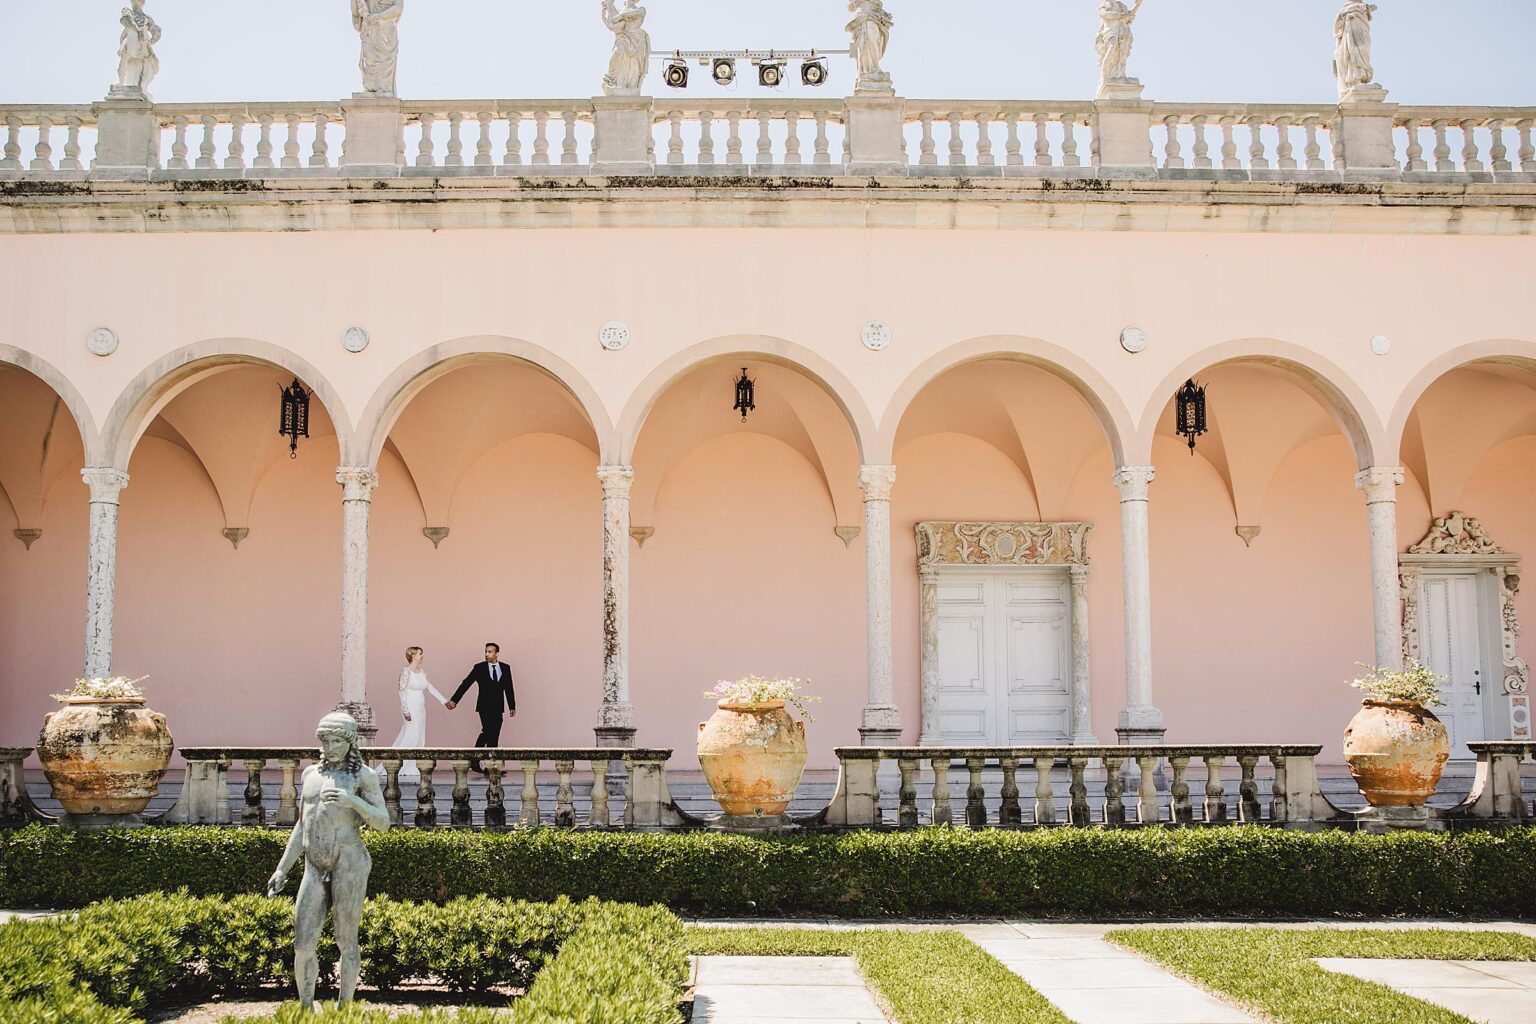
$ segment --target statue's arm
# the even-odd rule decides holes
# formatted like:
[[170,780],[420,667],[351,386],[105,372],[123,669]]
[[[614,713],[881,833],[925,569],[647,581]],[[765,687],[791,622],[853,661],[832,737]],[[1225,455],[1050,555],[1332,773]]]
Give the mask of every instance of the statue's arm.
[[359,774],[359,792],[355,798],[355,809],[365,824],[377,831],[388,831],[391,825],[387,807],[376,775],[372,770],[365,767]]
[[[267,896],[276,896],[286,884],[287,876],[303,855],[304,843],[304,818],[305,802],[300,799],[299,815],[278,865],[268,882]],[[306,782],[314,767],[305,768],[304,777]],[[305,788],[301,783],[300,792]]]

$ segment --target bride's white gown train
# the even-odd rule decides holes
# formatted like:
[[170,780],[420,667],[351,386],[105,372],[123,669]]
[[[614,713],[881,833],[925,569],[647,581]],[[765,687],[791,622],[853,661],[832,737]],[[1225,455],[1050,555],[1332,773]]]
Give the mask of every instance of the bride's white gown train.
[[[446,698],[432,685],[424,672],[406,666],[402,671],[398,686],[402,716],[405,720],[391,747],[396,748],[419,748],[427,746],[426,723],[426,694],[430,693],[440,704],[446,705]],[[404,779],[420,778],[415,762],[406,761],[400,769],[399,778]]]

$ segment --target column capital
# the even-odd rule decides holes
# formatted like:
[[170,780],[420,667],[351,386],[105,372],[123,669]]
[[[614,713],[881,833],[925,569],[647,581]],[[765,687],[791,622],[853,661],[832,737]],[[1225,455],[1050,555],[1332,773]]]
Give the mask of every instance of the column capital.
[[352,467],[340,467],[337,471],[337,481],[344,489],[343,501],[347,502],[358,501],[366,502],[371,501],[371,491],[379,485],[379,478],[377,472],[371,469]]
[[1087,564],[1078,563],[1068,564],[1069,575],[1073,585],[1080,585],[1085,582],[1089,575],[1091,567]]
[[892,465],[861,465],[859,472],[859,482],[866,501],[889,501],[896,478],[896,467]]
[[1156,474],[1155,468],[1151,466],[1124,466],[1118,468],[1113,475],[1113,480],[1120,492],[1122,502],[1129,501],[1148,501],[1148,489]]
[[634,470],[631,466],[611,465],[598,466],[596,474],[602,487],[605,498],[629,498],[634,480]]
[[119,504],[121,490],[128,485],[130,478],[126,472],[111,467],[93,467],[82,469],[81,475],[84,482],[91,488],[91,503]]
[[1355,479],[1356,488],[1364,491],[1367,504],[1373,504],[1396,501],[1396,488],[1405,482],[1405,470],[1400,467],[1372,467],[1359,472]]

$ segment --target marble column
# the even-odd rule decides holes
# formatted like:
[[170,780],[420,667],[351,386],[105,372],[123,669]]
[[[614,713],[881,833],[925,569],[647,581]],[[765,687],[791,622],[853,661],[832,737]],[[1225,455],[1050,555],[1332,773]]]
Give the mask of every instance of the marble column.
[[920,632],[921,722],[920,745],[941,745],[942,739],[939,717],[939,694],[941,683],[938,653],[938,569],[931,565],[922,565],[920,569]]
[[1403,667],[1402,630],[1396,510],[1397,487],[1404,482],[1404,470],[1399,467],[1373,467],[1358,473],[1355,486],[1364,492],[1367,505],[1372,588],[1375,664],[1381,667],[1395,669]]
[[863,465],[860,470],[859,479],[864,498],[865,518],[867,622],[867,702],[863,711],[860,732],[862,744],[866,746],[898,745],[901,737],[900,713],[894,702],[891,635],[890,499],[897,469],[891,465]]
[[341,697],[336,709],[349,713],[357,722],[366,744],[371,744],[377,733],[377,726],[367,696],[366,658],[367,650],[368,558],[368,528],[372,493],[378,482],[378,473],[366,468],[342,467],[337,470],[337,480],[343,489],[343,536],[341,606],[342,610],[341,655]]
[[1117,470],[1113,478],[1121,495],[1124,595],[1126,703],[1119,716],[1117,734],[1122,743],[1160,743],[1166,734],[1162,713],[1152,702],[1151,637],[1149,558],[1148,491],[1156,473],[1152,466],[1127,466]]
[[604,663],[602,704],[595,733],[599,747],[634,747],[635,713],[630,699],[628,650],[629,616],[630,494],[634,476],[633,468],[626,466],[600,466],[597,473],[603,492],[603,637]]
[[84,678],[111,676],[115,604],[115,577],[118,517],[121,491],[129,482],[128,473],[112,468],[85,468],[81,476],[90,489],[88,568]]
[[1071,744],[1082,746],[1098,745],[1098,740],[1092,729],[1090,675],[1090,641],[1086,585],[1090,567],[1085,564],[1068,565],[1070,575],[1072,676],[1071,703],[1072,709]]

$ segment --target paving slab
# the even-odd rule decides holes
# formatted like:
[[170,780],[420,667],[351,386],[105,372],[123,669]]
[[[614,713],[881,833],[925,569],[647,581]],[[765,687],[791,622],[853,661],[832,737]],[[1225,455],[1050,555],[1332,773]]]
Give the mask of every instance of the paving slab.
[[824,1024],[888,1024],[851,957],[744,957],[704,956],[696,959],[694,1021],[700,1024],[763,1024],[770,1021]]
[[1319,958],[1316,962],[1323,968],[1377,983],[1460,1014],[1480,1024],[1529,1024],[1536,1019],[1536,963],[1524,962],[1391,960],[1384,959]]

